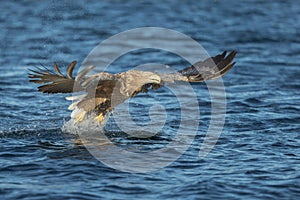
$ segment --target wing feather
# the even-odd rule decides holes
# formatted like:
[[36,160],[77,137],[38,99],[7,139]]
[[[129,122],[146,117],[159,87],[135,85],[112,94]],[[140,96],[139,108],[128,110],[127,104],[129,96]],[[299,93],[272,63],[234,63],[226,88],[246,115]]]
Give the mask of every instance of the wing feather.
[[[45,93],[70,93],[74,92],[74,88],[75,80],[72,76],[72,73],[76,64],[76,61],[74,61],[68,66],[66,76],[63,75],[57,65],[55,61],[54,64],[54,70],[56,71],[52,71],[46,68],[42,69],[43,68],[36,67],[36,69],[29,69],[30,73],[29,72],[28,76],[30,80],[28,81],[33,82],[39,84],[45,84],[43,85],[38,87],[39,91]],[[80,91],[81,90],[83,90],[83,88],[79,86],[81,85],[76,84],[76,89]]]
[[176,80],[194,82],[199,82],[207,80],[212,79],[218,78],[222,76],[232,68],[235,64],[235,62],[232,62],[237,53],[236,51],[232,51],[228,56],[226,56],[227,52],[225,51],[221,54],[217,55],[217,56],[206,59],[207,60],[197,62],[191,66],[178,71],[178,73],[174,75],[173,79]]
[[77,63],[78,62],[74,61],[70,63],[67,69],[67,74],[66,74],[69,79],[73,79],[72,75],[74,68]]
[[65,75],[63,75],[58,67],[57,63],[55,61],[54,63],[54,67],[55,71],[59,74],[58,75],[63,77]]

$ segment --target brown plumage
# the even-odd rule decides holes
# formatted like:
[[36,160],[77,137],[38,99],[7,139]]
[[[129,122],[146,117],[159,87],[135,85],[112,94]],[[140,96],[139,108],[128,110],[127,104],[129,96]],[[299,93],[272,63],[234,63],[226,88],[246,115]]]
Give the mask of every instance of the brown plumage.
[[71,93],[81,91],[86,91],[87,94],[80,98],[70,105],[69,109],[74,110],[71,116],[78,122],[82,120],[91,113],[97,114],[99,122],[101,122],[106,113],[110,111],[119,104],[141,92],[146,92],[150,89],[156,89],[164,85],[165,82],[173,83],[177,81],[200,82],[221,77],[232,68],[235,62],[232,62],[236,54],[236,51],[232,51],[227,57],[225,50],[223,53],[205,60],[197,62],[191,66],[170,74],[159,74],[147,71],[130,70],[128,71],[116,74],[112,74],[104,72],[89,76],[85,75],[94,68],[91,66],[86,68],[77,74],[75,78],[71,75],[77,62],[75,60],[68,66],[66,75],[63,75],[55,62],[54,63],[54,71],[40,68],[30,69],[29,77],[31,82],[44,85],[38,87],[38,91],[45,93]]

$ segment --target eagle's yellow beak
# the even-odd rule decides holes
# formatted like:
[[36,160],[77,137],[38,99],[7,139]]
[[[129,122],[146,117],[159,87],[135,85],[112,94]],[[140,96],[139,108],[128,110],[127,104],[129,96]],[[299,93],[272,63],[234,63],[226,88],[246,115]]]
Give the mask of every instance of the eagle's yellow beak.
[[161,77],[159,75],[155,74],[151,74],[149,77],[149,79],[151,82],[152,83],[160,84],[161,82]]

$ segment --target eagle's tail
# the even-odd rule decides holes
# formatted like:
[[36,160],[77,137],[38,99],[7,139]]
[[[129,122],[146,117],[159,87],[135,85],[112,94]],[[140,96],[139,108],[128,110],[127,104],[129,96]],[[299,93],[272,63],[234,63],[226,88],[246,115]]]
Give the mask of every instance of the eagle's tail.
[[76,83],[74,78],[72,77],[72,73],[77,62],[73,60],[69,65],[67,69],[66,75],[63,75],[59,69],[55,61],[54,63],[54,67],[55,71],[52,71],[46,68],[43,69],[41,68],[36,67],[36,69],[29,69],[30,73],[28,75],[30,82],[33,82],[39,84],[45,84],[43,85],[38,87],[38,91],[45,93],[70,93],[80,91],[84,89],[80,86],[81,85]]
[[67,109],[72,110],[71,117],[74,121],[76,123],[83,121],[87,113],[84,109],[80,109],[78,106],[78,105],[86,95],[84,94],[80,94],[82,95],[75,95],[67,97],[66,96],[66,100],[72,101],[72,102]]

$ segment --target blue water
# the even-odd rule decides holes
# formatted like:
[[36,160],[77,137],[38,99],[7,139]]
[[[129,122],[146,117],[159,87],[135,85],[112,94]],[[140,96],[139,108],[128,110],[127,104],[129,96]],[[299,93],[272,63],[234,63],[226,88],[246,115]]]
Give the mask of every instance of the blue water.
[[[35,1],[16,2],[12,1],[2,2],[0,8],[0,94],[0,199],[136,199],[248,199],[298,199],[300,195],[300,114],[300,6],[294,1],[257,1],[144,1],[140,2],[132,1],[89,1],[78,3],[66,1],[54,1],[42,3]],[[237,51],[236,65],[223,79],[226,90],[227,100],[226,122],[222,133],[216,145],[206,158],[199,160],[198,153],[210,120],[210,100],[205,84],[193,85],[199,98],[201,113],[199,130],[191,146],[177,161],[159,171],[141,174],[123,172],[108,167],[94,158],[82,144],[76,142],[78,135],[62,131],[61,127],[69,119],[70,113],[67,109],[70,102],[64,100],[65,95],[46,95],[37,92],[36,85],[28,82],[26,68],[40,65],[51,66],[53,61],[57,61],[59,65],[66,65],[73,60],[77,60],[80,64],[90,51],[100,42],[117,33],[131,29],[146,26],[152,26],[168,28],[184,33],[199,42],[212,55],[227,49]],[[166,143],[177,132],[172,129],[178,122],[179,111],[175,102],[173,107],[168,108],[171,118],[166,126],[166,136],[162,133],[154,138],[144,139],[128,138],[113,126],[113,120],[109,121],[108,134],[110,138],[115,139],[120,146],[131,144],[154,149]],[[168,64],[177,69],[187,62],[173,55],[156,51],[150,52],[146,51],[125,56],[114,63],[116,71],[122,71],[124,66],[135,66],[142,63],[153,62]],[[156,95],[155,91],[137,97],[137,102],[161,99],[159,103],[168,105],[167,91],[161,88]],[[139,118],[144,109],[143,105],[134,107],[132,115]]]

